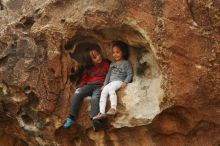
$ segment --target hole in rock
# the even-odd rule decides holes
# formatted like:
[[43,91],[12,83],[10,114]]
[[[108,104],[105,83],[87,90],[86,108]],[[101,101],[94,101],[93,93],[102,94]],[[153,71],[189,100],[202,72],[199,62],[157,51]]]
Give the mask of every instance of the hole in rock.
[[30,94],[32,92],[30,86],[26,86],[24,89],[24,93],[26,94]]
[[39,99],[34,92],[31,91],[28,95],[27,93],[28,99],[27,105],[26,103],[24,107],[24,108],[35,107],[39,104]]
[[35,22],[35,21],[33,17],[23,17],[20,21],[25,27],[26,28],[28,29],[32,27]]
[[[96,30],[85,30],[81,28],[68,40],[66,40],[66,44],[64,46],[64,50],[71,55],[74,60],[80,64],[84,64],[84,53],[87,48],[91,48],[93,44],[99,45],[102,53],[104,57],[114,62],[112,55],[112,42],[116,40],[121,40],[129,45],[129,62],[131,63],[133,71],[133,78],[132,83],[128,85],[124,91],[123,105],[126,109],[127,115],[132,118],[137,120],[139,124],[146,124],[146,121],[151,121],[148,119],[152,119],[160,112],[160,101],[161,103],[164,96],[163,88],[161,88],[162,80],[162,75],[156,59],[154,50],[152,42],[147,35],[140,32],[134,29],[129,26],[123,25],[122,27],[114,28],[108,28]],[[132,123],[125,123],[130,121],[128,120],[122,124],[117,126],[132,126]],[[75,75],[75,79],[79,78]],[[138,114],[134,114],[135,110]],[[144,117],[141,120],[140,117]]]
[[22,115],[21,117],[24,123],[30,125],[31,123],[32,125],[34,121],[33,120],[30,116],[26,115]]
[[72,38],[68,40],[64,47],[66,51],[67,50],[72,50],[70,49],[74,48],[75,41],[74,38]]
[[79,30],[76,34],[76,35],[69,39],[64,46],[65,50],[69,53],[70,53],[71,57],[75,60],[80,64],[83,64],[85,59],[84,53],[86,49],[90,48],[94,45],[96,45],[100,46],[101,50],[102,53],[104,57],[112,61],[113,61],[111,46],[112,45],[112,41],[119,40],[123,41],[129,45],[129,61],[131,62],[133,69],[134,73],[134,77],[139,76],[144,76],[147,78],[155,78],[159,76],[160,76],[160,71],[152,50],[147,40],[145,40],[141,34],[135,30],[129,27],[125,26],[126,27],[118,28],[112,28],[100,30],[86,31],[88,30]]
[[60,21],[61,23],[65,23],[66,20],[65,19],[61,19]]
[[16,115],[19,111],[19,105],[17,103],[9,101],[4,101],[3,104],[4,111],[12,116]]

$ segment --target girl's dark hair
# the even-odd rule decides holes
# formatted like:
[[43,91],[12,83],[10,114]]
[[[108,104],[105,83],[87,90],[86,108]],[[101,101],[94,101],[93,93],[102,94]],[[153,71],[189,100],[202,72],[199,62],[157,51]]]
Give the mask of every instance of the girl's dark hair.
[[96,51],[101,54],[102,54],[101,51],[101,49],[99,45],[95,44],[90,44],[90,46],[86,49],[84,57],[85,62],[84,60],[83,66],[86,68],[90,68],[89,67],[93,66],[93,64],[90,54],[91,51]]
[[121,41],[114,41],[113,40],[112,45],[113,43],[112,48],[115,47],[119,48],[122,52],[123,56],[123,57],[126,61],[127,59],[128,61],[129,55],[128,45],[125,43]]

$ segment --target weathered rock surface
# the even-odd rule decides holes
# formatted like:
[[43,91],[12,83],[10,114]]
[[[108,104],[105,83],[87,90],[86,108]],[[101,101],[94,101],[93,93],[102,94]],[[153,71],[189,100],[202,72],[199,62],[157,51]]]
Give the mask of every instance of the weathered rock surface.
[[[0,141],[0,145],[8,146],[17,145],[89,145],[150,146],[186,146],[190,145],[194,146],[209,145],[216,146],[220,145],[220,37],[220,0],[181,0],[177,1],[169,0],[151,0],[141,1],[123,0],[119,1],[115,0],[108,1],[104,0],[43,0],[0,0],[0,7]],[[105,129],[99,132],[93,132],[88,114],[89,107],[89,97],[84,101],[81,108],[77,124],[69,129],[65,129],[61,127],[67,115],[70,99],[75,89],[75,80],[70,80],[69,76],[76,68],[84,47],[91,43],[99,44],[105,57],[111,59],[111,40],[122,40],[130,44],[130,59],[134,72],[133,82],[124,90],[119,90],[118,107],[119,112],[115,118],[106,121]]]

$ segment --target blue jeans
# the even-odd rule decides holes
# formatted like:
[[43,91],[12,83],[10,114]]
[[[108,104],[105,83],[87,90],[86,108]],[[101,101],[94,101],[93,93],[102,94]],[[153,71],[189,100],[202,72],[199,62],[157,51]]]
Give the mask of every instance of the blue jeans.
[[74,94],[71,100],[71,104],[69,112],[69,116],[73,118],[73,120],[76,120],[78,115],[78,113],[81,103],[85,97],[90,96],[91,96],[91,107],[90,118],[92,118],[98,114],[99,112],[99,103],[101,92],[101,85],[92,85],[87,84],[82,87],[77,89]]

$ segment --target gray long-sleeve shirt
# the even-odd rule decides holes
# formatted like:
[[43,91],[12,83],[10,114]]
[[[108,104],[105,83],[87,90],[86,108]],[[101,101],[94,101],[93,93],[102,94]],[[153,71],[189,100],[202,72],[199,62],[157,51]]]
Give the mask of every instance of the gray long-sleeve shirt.
[[114,81],[122,81],[126,83],[129,83],[131,81],[133,73],[132,72],[132,68],[130,64],[127,60],[123,60],[119,62],[115,62],[111,63],[107,74],[105,80],[104,85],[106,85],[111,82]]

